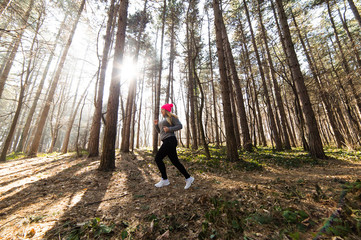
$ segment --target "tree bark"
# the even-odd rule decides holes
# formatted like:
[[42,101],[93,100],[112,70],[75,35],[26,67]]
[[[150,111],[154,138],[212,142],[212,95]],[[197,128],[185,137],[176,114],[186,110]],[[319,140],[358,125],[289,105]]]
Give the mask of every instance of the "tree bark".
[[323,159],[327,158],[323,150],[323,147],[318,128],[317,123],[315,116],[308,93],[307,89],[305,85],[303,77],[298,60],[294,47],[291,36],[288,24],[287,19],[283,6],[282,0],[276,0],[276,7],[277,9],[284,40],[286,44],[287,56],[295,82],[298,94],[299,94],[302,105],[302,109],[305,116],[308,133],[308,137],[311,157],[314,157]]
[[220,145],[219,133],[218,126],[217,108],[216,105],[216,95],[214,81],[213,62],[213,57],[211,45],[211,40],[210,33],[211,35],[210,26],[210,21],[208,12],[207,10],[208,28],[208,40],[209,62],[210,60],[209,66],[210,64],[211,80],[212,96],[213,106],[214,118],[215,126],[214,131],[212,127],[212,132],[215,131],[215,137],[216,147],[217,149]]
[[71,131],[72,131],[74,122],[76,117],[78,113],[78,109],[79,109],[81,103],[85,97],[87,93],[89,87],[91,83],[91,81],[89,81],[89,83],[87,87],[86,87],[77,104],[75,105],[75,101],[74,104],[75,108],[74,111],[71,111],[72,115],[68,121],[67,128],[63,143],[62,148],[62,150],[61,150],[63,154],[67,153],[70,139]]
[[146,70],[144,66],[143,73],[142,84],[141,91],[141,95],[139,105],[138,121],[137,132],[137,137],[136,148],[139,148],[140,146],[140,125],[141,119],[142,107],[141,107],[143,103],[144,86],[145,74],[146,74],[145,72]]
[[56,88],[58,84],[67,55],[75,33],[75,31],[85,4],[85,0],[82,0],[81,4],[78,11],[75,21],[73,24],[71,32],[69,36],[64,50],[55,74],[54,79],[51,85],[49,92],[47,96],[46,103],[44,108],[42,111],[39,123],[36,129],[35,135],[29,151],[27,155],[30,157],[36,156],[40,143],[41,138],[45,125],[46,120],[48,115],[51,103],[52,103]]
[[341,148],[345,146],[345,140],[338,127],[336,121],[330,102],[328,94],[326,91],[324,86],[323,86],[317,66],[312,59],[312,53],[310,50],[310,54],[307,50],[306,45],[304,41],[297,23],[294,15],[291,11],[293,21],[295,26],[302,46],[312,73],[316,86],[319,91],[321,99],[325,107],[325,110],[330,122],[331,126],[333,130],[337,145],[338,148]]
[[206,157],[209,161],[211,158],[211,156],[209,150],[208,144],[206,140],[205,132],[203,126],[202,119],[203,119],[202,115],[204,106],[204,100],[205,96],[204,95],[203,88],[196,72],[194,72],[195,79],[196,79],[198,83],[201,96],[200,103],[200,107],[198,112],[198,116],[199,128],[202,141]]
[[[164,0],[163,7],[162,20],[161,43],[160,56],[159,71],[158,80],[156,86],[154,112],[154,119],[158,119],[159,117],[160,99],[161,91],[160,93],[161,87],[161,82],[163,63],[163,49],[164,39],[166,10],[167,6],[166,0]],[[153,128],[153,152],[154,156],[157,152],[158,150],[158,133],[155,128],[154,126]]]
[[[244,50],[245,52],[245,57],[246,63],[250,78],[252,82],[252,86],[254,98],[254,103],[255,107],[254,111],[255,117],[257,124],[258,129],[258,133],[260,140],[260,144],[261,142],[263,146],[267,146],[266,138],[265,138],[263,125],[262,120],[262,115],[260,111],[257,90],[253,73],[252,69],[252,65],[251,65],[249,52],[246,43],[246,38],[244,32],[243,26],[241,21],[239,21],[239,27]],[[258,113],[258,114],[255,113],[256,109]]]
[[47,77],[49,70],[51,64],[54,56],[54,52],[58,43],[60,35],[64,29],[65,23],[68,17],[68,14],[66,14],[61,24],[58,32],[55,39],[55,44],[51,51],[45,68],[43,72],[42,77],[40,82],[31,107],[27,117],[25,125],[19,142],[18,145],[16,152],[23,152],[25,149],[25,144],[27,140],[31,124],[41,93],[42,92],[46,77]]
[[279,85],[277,81],[272,58],[268,45],[268,39],[266,30],[263,23],[260,1],[258,0],[257,5],[259,20],[261,28],[263,40],[265,45],[265,49],[267,54],[267,58],[270,69],[271,74],[271,78],[273,83],[274,90],[276,98],[277,104],[281,118],[281,122],[282,130],[284,141],[284,145],[285,149],[289,150],[292,148],[291,147],[287,130],[287,120],[281,95],[281,91]]
[[121,0],[119,11],[119,15],[116,38],[114,57],[112,76],[109,93],[106,118],[106,123],[104,132],[103,145],[103,149],[100,164],[98,169],[102,171],[109,171],[115,169],[115,146],[117,129],[118,109],[119,105],[120,89],[120,82],[119,77],[122,70],[118,66],[122,64],[123,60],[126,32],[127,19],[128,5],[128,0]]
[[357,20],[360,27],[361,29],[361,17],[353,1],[354,0],[348,0],[348,2],[353,13],[356,19]]
[[0,98],[1,98],[3,93],[5,84],[11,69],[17,52],[21,42],[22,37],[25,31],[26,27],[29,18],[34,4],[34,0],[30,0],[29,6],[24,16],[23,18],[22,16],[23,21],[23,25],[16,39],[10,54],[9,59],[7,59],[7,62],[0,76]]
[[222,101],[224,114],[223,114],[225,126],[226,134],[227,154],[227,158],[231,161],[235,161],[239,160],[236,141],[234,133],[234,128],[232,118],[235,117],[232,113],[231,106],[230,98],[229,80],[227,77],[226,68],[226,64],[225,66],[226,61],[224,49],[223,50],[222,23],[223,19],[218,0],[213,0],[214,18],[215,27],[216,33],[217,53],[218,55],[219,69],[221,80],[221,87]]
[[[131,129],[134,129],[134,126],[132,128],[132,121],[133,123],[135,122],[131,119],[134,118],[135,111],[135,100],[136,96],[137,80],[135,76],[131,79],[128,94],[126,106],[125,118],[123,124],[123,129],[124,127],[122,139],[121,150],[123,152],[129,152],[129,149],[131,144],[134,140],[135,139],[131,139]],[[142,45],[141,39],[146,25],[146,13],[147,1],[145,1],[143,12],[143,14],[137,38],[137,44],[135,52],[134,60],[134,64],[137,65],[139,56],[140,49]]]
[[189,1],[189,5],[187,11],[186,28],[187,34],[186,32],[187,40],[187,51],[188,57],[187,55],[188,73],[188,81],[189,109],[189,113],[191,133],[192,143],[191,145],[193,150],[198,149],[197,118],[196,120],[197,110],[196,106],[197,104],[195,93],[195,74],[194,76],[195,70],[195,62],[197,47],[195,45],[193,40],[195,36],[195,23],[196,19],[193,15],[193,13],[195,6],[193,6],[194,1]]
[[353,81],[352,76],[350,76],[351,71],[347,61],[342,47],[334,21],[331,10],[331,7],[329,3],[329,0],[326,0],[328,15],[329,15],[331,24],[334,31],[335,39],[341,55],[341,61],[346,73],[346,77],[348,84],[351,88],[352,92],[353,95],[356,100],[357,105],[359,113],[361,114],[361,98],[360,94],[358,94],[354,84]]
[[4,144],[0,157],[0,162],[5,162],[6,160],[7,151],[8,151],[12,141],[21,111],[23,105],[23,101],[25,96],[25,92],[28,87],[28,85],[31,73],[33,71],[34,67],[33,61],[34,62],[35,62],[37,54],[33,54],[35,45],[36,43],[39,30],[42,23],[41,19],[42,17],[42,13],[44,12],[40,12],[37,21],[37,26],[35,30],[35,34],[30,48],[29,50],[30,54],[28,64],[27,64],[25,80],[23,80],[23,73],[21,77],[20,84],[20,88],[19,99],[17,105],[17,106],[13,120],[9,130],[9,132]]
[[236,68],[234,59],[226,30],[223,20],[222,22],[223,36],[225,47],[225,51],[226,55],[230,68],[230,70],[235,88],[237,99],[237,106],[240,117],[240,122],[241,126],[242,136],[243,147],[245,151],[247,151],[251,152],[253,147],[252,144],[249,132],[247,117],[246,113],[241,85]]
[[102,57],[101,66],[98,85],[97,93],[97,97],[95,105],[94,116],[93,114],[92,122],[89,139],[88,150],[89,152],[88,157],[97,157],[99,154],[99,146],[100,134],[102,111],[103,99],[106,71],[108,64],[108,56],[110,51],[113,34],[112,28],[114,30],[113,22],[117,15],[115,12],[115,0],[111,0],[108,16],[106,31],[105,40]]
[[257,62],[259,67],[259,71],[261,76],[262,84],[264,95],[266,101],[267,109],[269,117],[270,122],[270,126],[276,146],[276,150],[279,151],[283,149],[282,142],[278,132],[272,108],[270,99],[263,68],[259,53],[252,27],[248,9],[247,4],[244,0],[243,0],[247,18],[248,20],[250,31],[251,34],[253,47],[256,55]]

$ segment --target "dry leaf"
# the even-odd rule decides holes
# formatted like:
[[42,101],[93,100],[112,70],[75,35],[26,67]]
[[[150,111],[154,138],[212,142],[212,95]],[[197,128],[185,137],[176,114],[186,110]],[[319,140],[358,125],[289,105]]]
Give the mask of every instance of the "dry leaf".
[[31,238],[35,235],[35,231],[33,227],[26,235],[27,238]]

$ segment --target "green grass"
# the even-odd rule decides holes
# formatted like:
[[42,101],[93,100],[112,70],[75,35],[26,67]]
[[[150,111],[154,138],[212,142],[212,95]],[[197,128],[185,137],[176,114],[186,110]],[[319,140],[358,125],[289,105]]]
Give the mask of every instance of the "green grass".
[[14,152],[10,153],[8,156],[7,154],[6,161],[8,161],[15,160],[23,158],[26,156],[25,153],[21,152]]

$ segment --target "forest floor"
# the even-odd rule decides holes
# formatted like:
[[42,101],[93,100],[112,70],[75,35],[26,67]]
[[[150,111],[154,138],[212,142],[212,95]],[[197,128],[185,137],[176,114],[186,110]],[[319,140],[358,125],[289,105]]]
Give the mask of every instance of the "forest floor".
[[51,154],[28,159],[18,158],[0,164],[0,239],[174,239],[330,239],[334,236],[342,236],[334,239],[361,239],[361,152],[332,149],[327,150],[328,160],[316,160],[309,157],[306,152],[296,149],[291,151],[275,152],[267,148],[259,148],[252,153],[240,153],[241,159],[246,162],[229,162],[224,159],[225,150],[211,148],[213,159],[207,161],[200,151],[193,153],[186,149],[178,148],[180,159],[196,180],[189,190],[184,190],[185,183],[183,178],[170,162],[165,160],[171,185],[158,189],[153,186],[159,179],[159,173],[149,150],[139,150],[129,154],[118,154],[116,160],[116,170],[112,172],[101,172],[97,170],[99,158],[88,159],[84,157],[77,158],[74,154]]

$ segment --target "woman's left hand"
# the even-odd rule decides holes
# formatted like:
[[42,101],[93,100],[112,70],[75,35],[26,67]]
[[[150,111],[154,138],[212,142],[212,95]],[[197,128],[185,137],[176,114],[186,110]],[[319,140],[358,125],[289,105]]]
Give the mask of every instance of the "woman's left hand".
[[163,127],[164,132],[166,132],[166,133],[170,131],[168,127]]

